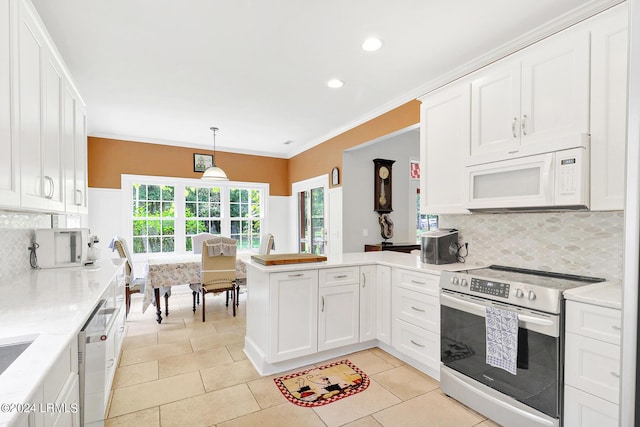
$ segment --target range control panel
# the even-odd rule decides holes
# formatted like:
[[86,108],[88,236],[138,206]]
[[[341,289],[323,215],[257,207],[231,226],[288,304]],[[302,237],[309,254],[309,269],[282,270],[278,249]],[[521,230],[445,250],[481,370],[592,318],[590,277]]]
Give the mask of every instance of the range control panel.
[[470,285],[470,290],[485,294],[491,295],[503,298],[509,298],[509,293],[510,285],[508,284],[480,279],[472,278]]

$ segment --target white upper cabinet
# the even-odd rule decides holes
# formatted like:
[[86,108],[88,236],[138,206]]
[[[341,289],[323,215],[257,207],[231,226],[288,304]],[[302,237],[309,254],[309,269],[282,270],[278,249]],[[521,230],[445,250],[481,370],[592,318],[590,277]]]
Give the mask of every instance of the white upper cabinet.
[[471,143],[468,164],[477,164],[541,153],[579,146],[583,143],[582,135],[589,133],[589,33],[586,28],[579,26],[552,36],[473,74],[471,102]]
[[442,214],[469,213],[463,206],[463,176],[462,172],[465,160],[468,156],[470,139],[470,87],[468,81],[449,85],[420,99],[421,103],[421,114],[420,147],[422,171],[421,178],[421,214]]
[[21,150],[20,162],[21,180],[22,206],[32,208],[46,209],[47,201],[44,190],[44,181],[42,173],[42,95],[41,86],[45,45],[43,36],[38,27],[32,11],[24,2],[19,2],[18,55],[18,89],[17,93],[19,109],[19,138]]
[[471,141],[470,156],[475,160],[489,157],[494,153],[514,153],[518,151],[520,146],[519,129],[520,105],[520,60],[506,59],[476,73],[471,85],[472,91],[471,97],[472,103],[471,112]]
[[47,201],[47,209],[60,212],[64,211],[64,194],[62,160],[62,134],[61,122],[62,116],[62,92],[64,80],[60,66],[51,55],[47,53],[44,64],[43,77],[43,102],[42,117],[43,121],[41,146],[42,160],[43,193]]
[[12,77],[15,66],[15,58],[12,53],[12,32],[15,28],[15,12],[14,3],[3,0],[0,4],[0,57],[7,59],[0,61],[0,205],[15,207],[20,205],[20,195],[18,165],[18,144],[15,132],[15,123],[16,119],[13,94],[11,89],[13,81]]
[[[0,54],[3,59],[0,63],[0,91],[6,91],[6,95],[0,98],[0,206],[50,212],[86,213],[87,168],[86,151],[86,116],[81,99],[75,90],[67,91],[73,85],[65,66],[33,6],[29,0],[3,1],[0,10],[0,20],[10,25],[1,27],[8,32],[0,34]],[[69,102],[70,92],[73,100]]]
[[65,208],[68,213],[87,213],[87,146],[86,123],[86,114],[79,97],[73,88],[68,83],[64,89],[63,106],[63,159],[65,183]]
[[624,3],[594,18],[591,27],[592,49],[591,62],[591,210],[624,210],[625,168],[627,77],[628,57],[628,5]]

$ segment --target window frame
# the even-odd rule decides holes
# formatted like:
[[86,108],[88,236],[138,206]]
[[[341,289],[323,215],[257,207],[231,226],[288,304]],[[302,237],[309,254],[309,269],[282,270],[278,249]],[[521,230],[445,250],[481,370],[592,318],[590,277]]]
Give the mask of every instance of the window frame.
[[[230,236],[231,228],[229,190],[234,189],[261,190],[260,208],[261,214],[260,220],[261,232],[268,229],[268,222],[269,214],[268,210],[269,184],[237,181],[217,181],[209,182],[194,178],[183,178],[156,176],[122,174],[121,179],[123,235],[132,249],[133,235],[132,227],[134,219],[133,215],[132,196],[133,184],[174,186],[175,219],[174,226],[175,239],[174,244],[174,252],[168,253],[143,253],[131,254],[134,259],[146,259],[151,256],[170,256],[190,254],[192,252],[186,250],[186,220],[184,188],[188,186],[217,188],[221,189],[220,201],[221,205],[221,235]],[[257,252],[257,248],[253,249],[246,249],[247,252]]]

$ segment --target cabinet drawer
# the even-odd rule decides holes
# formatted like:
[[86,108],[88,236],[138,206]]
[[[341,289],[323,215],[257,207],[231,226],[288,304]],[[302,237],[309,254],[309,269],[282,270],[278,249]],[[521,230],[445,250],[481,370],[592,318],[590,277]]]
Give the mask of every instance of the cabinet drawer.
[[564,418],[563,423],[564,427],[618,427],[618,405],[612,403],[570,386],[565,386]]
[[435,369],[439,369],[440,359],[440,340],[439,335],[403,321],[399,319],[394,319],[394,323],[392,335],[393,346],[395,349],[419,362]]
[[440,306],[438,298],[408,289],[399,287],[395,291],[393,297],[393,317],[438,334],[440,333]]
[[359,267],[355,266],[356,267],[349,267],[325,269],[319,270],[319,286],[321,287],[334,286],[344,284],[348,284],[359,283]]
[[616,309],[598,306],[571,301],[567,301],[567,308],[566,331],[607,342],[613,344],[620,345],[621,339],[621,311]]
[[420,292],[427,293],[436,296],[438,296],[440,276],[416,272],[415,271],[400,269],[395,269],[394,280],[394,285],[401,286]]
[[615,404],[619,404],[620,364],[620,347],[612,344],[570,333],[566,333],[565,368],[565,383],[607,400]]

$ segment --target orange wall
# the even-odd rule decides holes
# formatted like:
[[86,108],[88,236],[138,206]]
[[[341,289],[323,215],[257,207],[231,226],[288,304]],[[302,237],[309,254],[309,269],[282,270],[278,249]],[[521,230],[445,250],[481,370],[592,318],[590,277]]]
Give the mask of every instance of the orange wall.
[[[194,160],[193,153],[213,154],[212,151],[180,147],[93,137],[88,137],[88,186],[98,188],[121,188],[121,174],[127,174],[195,178],[199,178],[203,173],[193,171]],[[288,176],[287,159],[222,152],[216,150],[216,164],[226,172],[230,180],[237,181],[270,183],[270,195],[282,196],[291,194]]]
[[[289,159],[239,154],[226,152],[216,151],[216,162],[227,174],[231,181],[262,182],[270,184],[270,194],[276,196],[287,196],[291,194],[291,183],[325,174],[330,174],[333,167],[340,168],[340,182],[342,182],[342,154],[344,150],[419,123],[420,101],[414,100],[407,103],[343,133]],[[193,178],[201,177],[201,172],[193,172],[193,153],[214,154],[210,151],[197,149],[92,137],[88,137],[88,186],[95,188],[121,188],[121,174],[128,174]]]
[[340,171],[340,183],[342,183],[342,155],[345,150],[419,123],[420,117],[420,101],[413,100],[324,142],[291,158],[289,162],[289,176],[290,182],[295,182],[325,174],[330,174],[333,167],[337,166]]

